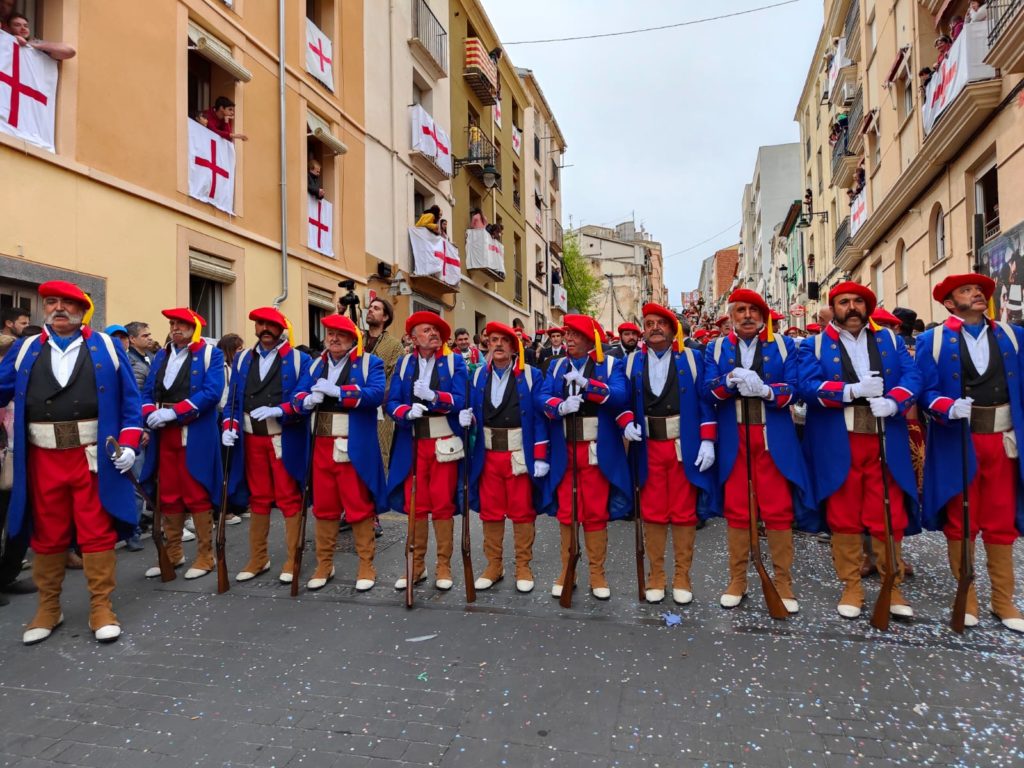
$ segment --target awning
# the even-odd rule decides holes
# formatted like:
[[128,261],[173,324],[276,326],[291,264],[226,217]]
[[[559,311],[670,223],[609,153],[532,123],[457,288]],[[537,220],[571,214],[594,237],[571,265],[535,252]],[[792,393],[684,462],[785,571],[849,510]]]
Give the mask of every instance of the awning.
[[335,155],[338,155],[347,153],[347,146],[339,139],[332,134],[330,127],[325,120],[322,119],[311,110],[307,109],[306,115],[307,121],[308,136],[313,138],[320,142],[330,151]]
[[945,16],[949,13],[956,0],[945,0],[939,10],[934,17],[934,23],[936,31],[938,31],[945,20]]
[[188,32],[189,48],[218,66],[226,72],[237,81],[248,83],[252,78],[252,73],[240,63],[233,58],[230,47],[213,35],[192,21],[188,22]]
[[232,261],[200,251],[189,249],[189,264],[190,274],[205,278],[220,283],[234,283],[237,276],[233,270],[234,265]]
[[336,310],[333,291],[310,285],[307,292],[307,301],[309,305],[314,307],[332,312]]
[[860,132],[861,135],[867,135],[868,132],[873,130],[877,133],[877,123],[878,109],[876,108],[870,110],[864,118]]
[[900,48],[896,58],[891,66],[882,86],[888,87],[897,77],[900,67],[908,57],[910,49],[909,45]]

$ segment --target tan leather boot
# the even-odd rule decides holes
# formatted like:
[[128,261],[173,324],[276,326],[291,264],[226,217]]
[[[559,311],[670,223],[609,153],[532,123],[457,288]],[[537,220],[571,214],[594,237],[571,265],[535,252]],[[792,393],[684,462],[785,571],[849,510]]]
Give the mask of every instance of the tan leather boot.
[[193,565],[185,572],[184,579],[194,579],[205,575],[212,571],[215,565],[213,549],[213,528],[212,511],[191,514],[197,539],[197,555]]
[[165,548],[170,562],[176,567],[185,562],[182,544],[182,539],[185,517],[184,513],[174,514],[163,513],[161,517],[165,540]]
[[[976,590],[976,578],[970,584],[967,595],[964,625],[971,627],[976,626],[979,622],[980,610]],[[962,540],[947,540],[947,550],[949,563],[954,579],[959,579],[962,565],[961,548]],[[975,542],[969,542],[969,552],[973,561],[975,550]]]
[[676,604],[685,605],[692,602],[693,596],[690,576],[695,546],[696,526],[678,526],[672,525],[672,532],[674,555],[673,599]]
[[[902,542],[896,541],[894,545],[896,558],[895,562],[896,576],[891,593],[890,615],[902,618],[911,618],[914,614],[912,607],[906,601],[899,588],[903,581],[902,548]],[[872,537],[872,545],[880,578],[883,583],[890,567],[886,552],[887,548],[885,542]]]
[[[429,536],[429,519],[417,517],[414,522],[413,541],[413,562],[414,584],[421,584],[427,577],[425,562]],[[404,590],[406,586],[406,579],[404,575],[396,580],[394,586],[395,590]],[[403,558],[403,572],[406,563]]]
[[317,563],[314,573],[307,583],[307,589],[314,590],[321,589],[335,575],[334,558],[335,547],[340,524],[340,520],[329,520],[315,519],[315,530],[314,535]]
[[97,640],[101,642],[110,642],[117,639],[121,633],[120,625],[113,611],[110,597],[116,586],[116,553],[112,549],[103,552],[93,553],[82,553],[83,569],[90,595],[90,607],[89,626]]
[[794,558],[793,536],[791,528],[783,530],[770,530],[766,531],[772,561],[774,576],[774,583],[788,613],[795,614],[799,611],[799,605],[792,588],[792,566]]
[[375,548],[374,519],[371,517],[357,523],[351,524],[356,552],[359,558],[359,563],[356,582],[356,590],[362,592],[370,589],[375,585],[376,574],[374,566]]
[[645,523],[643,527],[644,537],[644,546],[649,565],[646,580],[646,600],[650,603],[658,603],[664,599],[666,583],[665,564],[665,555],[668,531],[669,526],[665,524]]
[[24,645],[31,645],[45,640],[63,620],[60,604],[60,599],[67,561],[67,551],[55,554],[35,554],[32,563],[32,576],[38,590],[38,602],[36,614],[26,627],[23,639]]
[[749,562],[750,538],[750,531],[745,528],[736,528],[729,526],[727,532],[730,582],[720,599],[721,606],[725,608],[733,608],[739,605],[745,597]]
[[519,523],[513,525],[515,556],[515,566],[516,590],[523,593],[531,592],[535,587],[534,577],[531,569],[532,551],[535,535],[535,523]]
[[236,580],[240,582],[249,580],[269,570],[270,564],[267,542],[270,526],[270,515],[252,513],[250,520],[249,533],[250,556],[248,562],[236,576]]
[[561,565],[552,588],[551,593],[553,597],[561,597],[563,586],[563,575],[569,562],[569,556],[571,547],[572,533],[572,526],[559,524],[560,536]]
[[483,549],[487,563],[484,572],[475,580],[475,588],[479,590],[486,590],[503,579],[503,555],[504,521],[482,523],[484,537]]
[[450,518],[445,520],[434,520],[435,543],[437,552],[437,564],[435,582],[435,587],[444,591],[451,589],[453,585],[452,575],[450,562],[453,551],[454,520]]
[[607,545],[608,539],[607,528],[595,531],[584,532],[588,563],[591,592],[597,599],[604,600],[609,599],[611,595],[606,578],[604,568],[607,552]]
[[1024,632],[1024,619],[1014,604],[1014,574],[1012,556],[1012,545],[999,545],[986,543],[987,565],[991,583],[991,610],[1002,622],[1005,627],[1016,632]]
[[845,618],[853,619],[860,616],[864,601],[864,596],[860,573],[860,566],[863,558],[862,539],[860,534],[846,534],[832,533],[831,544],[834,565],[838,579],[844,583],[844,590],[837,606],[838,613]]
[[300,512],[290,517],[284,517],[285,529],[285,550],[284,563],[279,578],[280,583],[290,584],[294,577],[294,565],[295,551],[298,546],[301,533],[302,517]]

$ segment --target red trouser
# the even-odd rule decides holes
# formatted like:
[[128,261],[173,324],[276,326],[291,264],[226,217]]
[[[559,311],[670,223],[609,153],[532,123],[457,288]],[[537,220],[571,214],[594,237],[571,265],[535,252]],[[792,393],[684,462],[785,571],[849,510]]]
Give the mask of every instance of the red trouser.
[[[866,529],[873,538],[885,540],[884,505],[879,440],[878,435],[848,433],[851,459],[849,473],[844,483],[826,502],[826,519],[829,527],[833,533],[848,534],[860,534]],[[886,477],[888,486],[894,540],[901,540],[908,522],[903,499],[903,490],[887,470]]]
[[515,524],[532,523],[536,518],[532,497],[532,483],[528,473],[513,476],[512,467],[511,452],[484,450],[484,464],[479,483],[480,507],[480,519],[485,522],[502,522],[506,517]]
[[298,482],[289,474],[282,460],[276,457],[271,436],[261,436],[246,434],[244,440],[245,474],[250,494],[250,509],[253,514],[269,515],[274,501],[286,517],[292,517],[301,511],[301,489]]
[[676,440],[650,440],[646,443],[648,468],[647,477],[640,494],[641,515],[644,522],[661,525],[692,526],[697,524],[696,508],[699,490],[688,481],[682,465],[676,455]]
[[162,428],[159,433],[158,468],[159,493],[162,512],[167,514],[198,513],[211,511],[213,504],[206,488],[192,477],[186,466],[186,447],[181,445],[182,427],[177,425],[169,425]]
[[[458,473],[460,461],[446,462],[437,462],[435,450],[436,438],[419,438],[414,441],[416,448],[416,466],[417,488],[415,517],[421,519],[431,517],[436,520],[452,519],[455,512],[455,494],[458,481]],[[411,506],[412,472],[405,480],[405,508],[407,513]]]
[[326,520],[340,520],[343,511],[347,522],[351,524],[359,523],[373,516],[375,512],[374,498],[351,462],[335,462],[333,456],[335,438],[322,436],[315,439],[313,458],[313,476],[312,485],[314,506],[313,510],[314,518]]
[[[986,543],[998,545],[1013,545],[1018,535],[1015,524],[1018,468],[1017,460],[1008,457],[1003,446],[1003,437],[1001,433],[972,435],[977,464],[977,469],[969,487],[970,539],[974,539],[980,531]],[[942,530],[949,540],[959,540],[963,539],[961,494],[957,494],[946,506],[946,523]]]
[[[791,494],[787,481],[777,467],[765,445],[765,427],[753,424],[749,431],[754,486],[760,518],[768,530],[789,530],[794,518]],[[729,526],[735,528],[750,528],[750,518],[748,502],[746,432],[748,427],[740,423],[738,427],[738,451],[732,470],[725,484],[724,503],[724,516]]]
[[[32,510],[32,529],[29,546],[39,555],[57,554],[67,551],[75,538],[82,553],[96,553],[114,549],[118,539],[111,516],[103,509],[99,498],[98,475],[89,470],[84,447],[60,450],[40,448],[29,444],[27,458],[29,491],[28,500]],[[101,455],[98,460],[108,460]]]
[[[608,509],[609,483],[598,466],[589,465],[589,442],[581,441],[576,444],[578,517],[586,532],[606,529],[609,516]],[[558,505],[557,520],[564,525],[570,525],[572,521],[572,492],[573,482],[571,444],[567,439],[567,461],[565,473],[557,489]]]

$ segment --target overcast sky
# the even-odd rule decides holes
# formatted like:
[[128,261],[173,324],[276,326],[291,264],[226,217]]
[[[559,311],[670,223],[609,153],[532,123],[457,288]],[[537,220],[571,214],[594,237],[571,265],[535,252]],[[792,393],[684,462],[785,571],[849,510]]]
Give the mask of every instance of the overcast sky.
[[[534,70],[568,143],[563,180],[563,223],[613,225],[634,215],[665,248],[665,277],[671,304],[679,304],[681,291],[696,288],[701,260],[719,248],[738,242],[742,187],[751,180],[758,146],[799,141],[798,128],[793,117],[823,18],[822,0],[800,0],[791,4],[751,14],[679,28],[610,38],[506,47],[514,65]],[[536,0],[482,0],[502,42],[566,37],[665,25],[757,8],[780,0]],[[727,230],[704,245],[679,255],[671,255]]]

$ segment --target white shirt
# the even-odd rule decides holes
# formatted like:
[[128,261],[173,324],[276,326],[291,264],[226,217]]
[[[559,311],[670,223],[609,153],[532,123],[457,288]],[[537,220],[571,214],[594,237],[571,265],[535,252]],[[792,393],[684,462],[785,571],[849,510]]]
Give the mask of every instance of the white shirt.
[[983,375],[986,371],[989,365],[990,359],[990,352],[989,343],[987,338],[988,328],[986,323],[976,338],[965,329],[962,334],[970,357],[978,373]]
[[78,356],[83,350],[84,338],[80,335],[69,344],[66,350],[62,350],[49,336],[48,343],[51,348],[51,367],[54,376],[62,388],[67,386],[77,362]]
[[490,388],[490,400],[493,407],[497,408],[501,405],[509,380],[513,378],[512,370],[512,366],[510,363],[503,371],[499,371],[496,367],[492,367],[491,371]]
[[754,365],[758,339],[756,335],[749,341],[745,341],[737,336],[738,348],[740,355],[740,361],[743,368],[752,369]]
[[163,379],[163,386],[165,390],[170,390],[179,374],[182,367],[189,358],[189,345],[187,344],[179,349],[172,345],[168,352],[167,363]]
[[338,362],[334,362],[333,358],[329,354],[327,360],[326,379],[332,384],[336,385],[348,361],[348,352],[342,356]]
[[648,365],[648,372],[651,394],[656,397],[660,396],[664,390],[673,360],[670,348],[661,353],[657,353],[650,349],[647,357]]
[[844,329],[838,329],[841,343],[849,356],[854,370],[860,381],[871,375],[871,366],[868,348],[868,332],[863,327],[857,336]]
[[256,353],[258,357],[259,375],[261,381],[265,379],[269,373],[278,354],[281,347],[285,343],[282,341],[272,350],[264,355],[264,351],[261,346]]
[[418,373],[417,380],[422,381],[429,387],[431,379],[435,365],[436,356],[432,355],[426,358],[416,353],[418,364]]

